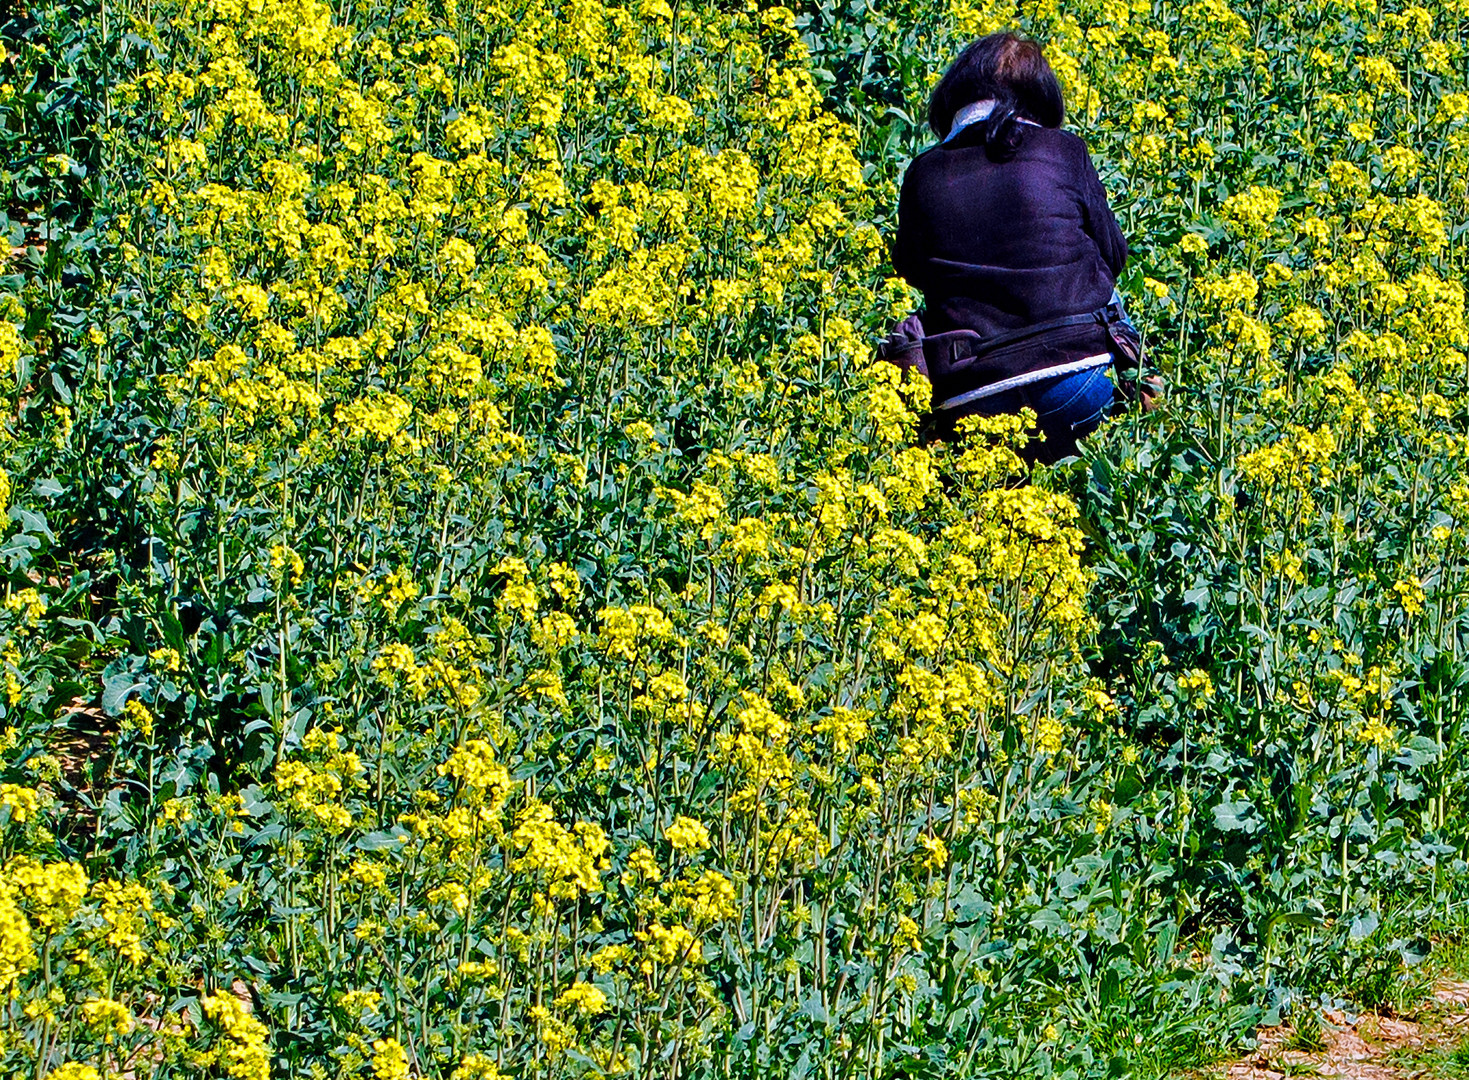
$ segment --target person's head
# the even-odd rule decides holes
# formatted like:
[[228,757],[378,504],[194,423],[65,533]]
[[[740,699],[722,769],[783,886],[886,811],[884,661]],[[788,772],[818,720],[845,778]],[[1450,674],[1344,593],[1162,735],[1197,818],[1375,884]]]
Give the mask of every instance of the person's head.
[[1064,121],[1065,111],[1062,90],[1039,44],[1007,32],[989,34],[966,47],[949,67],[933,91],[928,112],[929,127],[942,139],[951,131],[955,115],[962,107],[977,101],[993,99],[996,105],[985,123],[985,141],[992,154],[1009,155],[1019,143],[1017,120],[1021,117],[1046,127],[1059,128]]

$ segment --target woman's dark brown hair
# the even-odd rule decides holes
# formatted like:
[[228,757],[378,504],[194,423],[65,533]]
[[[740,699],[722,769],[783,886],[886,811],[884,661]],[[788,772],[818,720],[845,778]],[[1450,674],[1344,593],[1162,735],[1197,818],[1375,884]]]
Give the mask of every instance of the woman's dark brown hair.
[[1038,43],[1003,31],[975,40],[954,60],[933,91],[928,112],[929,127],[941,138],[948,136],[956,113],[967,104],[992,98],[996,105],[984,124],[985,145],[991,157],[1002,160],[1014,154],[1024,133],[1018,121],[1023,118],[1046,127],[1059,128],[1064,121],[1065,111],[1061,88]]

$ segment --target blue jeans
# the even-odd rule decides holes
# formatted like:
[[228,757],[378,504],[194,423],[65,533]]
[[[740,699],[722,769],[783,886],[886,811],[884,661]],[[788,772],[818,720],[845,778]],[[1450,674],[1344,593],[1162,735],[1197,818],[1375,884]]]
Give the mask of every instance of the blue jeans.
[[1048,465],[1078,453],[1077,441],[1097,429],[1113,403],[1114,387],[1105,364],[1081,372],[1044,379],[976,401],[973,411],[986,415],[1013,414],[1025,407],[1033,409],[1037,416],[1037,428],[1046,435],[1045,442],[1029,443],[1021,455]]

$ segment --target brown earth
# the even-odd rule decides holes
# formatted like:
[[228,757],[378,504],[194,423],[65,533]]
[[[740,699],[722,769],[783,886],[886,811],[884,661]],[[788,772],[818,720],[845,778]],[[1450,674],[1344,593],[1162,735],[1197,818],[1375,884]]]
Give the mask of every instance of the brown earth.
[[1364,1013],[1353,1017],[1332,1010],[1321,1014],[1321,1051],[1288,1049],[1296,1032],[1288,1025],[1258,1030],[1258,1047],[1248,1057],[1223,1067],[1223,1080],[1276,1080],[1304,1076],[1350,1080],[1430,1080],[1436,1071],[1419,1063],[1436,1052],[1451,1049],[1469,1037],[1469,981],[1442,981],[1434,991],[1432,1003],[1413,1019]]

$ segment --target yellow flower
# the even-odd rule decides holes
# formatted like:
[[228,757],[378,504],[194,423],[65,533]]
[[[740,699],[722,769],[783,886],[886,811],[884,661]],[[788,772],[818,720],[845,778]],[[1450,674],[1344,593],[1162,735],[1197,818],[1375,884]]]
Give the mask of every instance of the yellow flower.
[[647,847],[639,847],[630,853],[628,860],[628,870],[622,877],[623,884],[630,888],[635,887],[639,880],[649,883],[656,883],[662,880],[662,873],[652,852]]
[[394,1039],[379,1039],[372,1043],[373,1056],[372,1063],[372,1071],[377,1080],[409,1080],[410,1070],[406,1051],[401,1043]]
[[101,1080],[98,1070],[93,1066],[72,1062],[67,1062],[46,1073],[46,1080]]
[[223,1040],[220,1061],[227,1075],[237,1080],[270,1080],[270,1049],[268,1043],[268,1029],[250,1014],[241,1000],[229,992],[200,997],[200,1005],[206,1017],[219,1027]]
[[866,716],[858,711],[838,706],[833,708],[830,714],[819,719],[814,727],[814,731],[818,734],[826,735],[831,740],[833,752],[838,755],[845,755],[868,734],[869,728]]
[[373,890],[380,889],[386,884],[387,876],[386,872],[382,865],[363,859],[357,859],[352,864],[349,871],[351,877],[366,889]]
[[4,869],[4,879],[8,887],[13,887],[24,897],[31,915],[43,930],[53,933],[64,929],[82,904],[88,890],[88,880],[81,866],[75,863],[61,862],[42,863],[30,857],[21,856],[12,860]]
[[589,983],[577,982],[556,998],[555,1003],[558,1007],[575,1010],[580,1016],[595,1016],[607,1010],[607,996],[597,987]]
[[673,639],[673,624],[664,613],[654,606],[646,604],[634,604],[627,608],[607,607],[598,612],[602,625],[599,639],[610,656],[629,661],[637,659],[641,647]]
[[35,966],[37,960],[32,943],[31,926],[25,915],[17,905],[9,886],[0,887],[0,988],[14,995],[17,981],[21,975]]
[[494,567],[492,573],[505,575],[507,579],[502,593],[495,602],[498,611],[516,613],[528,620],[535,614],[539,601],[538,591],[529,578],[529,569],[524,560],[507,556]]
[[296,585],[301,582],[305,567],[304,560],[294,549],[284,544],[276,544],[271,547],[269,556],[271,572],[278,578],[288,570],[289,584]]
[[494,749],[488,741],[481,739],[469,739],[451,754],[448,760],[437,767],[439,775],[451,777],[461,782],[475,800],[482,799],[497,809],[508,798],[514,783],[507,769],[497,761]]
[[91,895],[97,902],[103,925],[102,941],[115,949],[120,957],[134,964],[141,963],[146,957],[142,936],[153,909],[153,898],[150,892],[140,885],[105,878],[92,886]]
[[162,670],[168,673],[177,673],[181,670],[182,658],[176,649],[164,646],[149,652],[149,659]]
[[4,605],[7,611],[21,614],[24,626],[33,627],[38,625],[40,618],[47,610],[47,600],[34,588],[25,588],[12,593],[6,600]]
[[1362,724],[1356,731],[1355,736],[1358,742],[1375,747],[1380,750],[1395,748],[1397,744],[1396,730],[1377,717]]
[[918,951],[921,947],[922,938],[919,926],[912,918],[906,915],[899,915],[897,922],[897,927],[892,940],[895,951],[899,953],[910,951]]
[[642,966],[645,973],[651,973],[657,965],[703,965],[702,950],[698,940],[687,928],[678,923],[671,927],[655,922],[644,931],[635,932],[634,937],[644,944],[644,960]]
[[1067,733],[1066,725],[1053,716],[1045,715],[1036,720],[1034,745],[1036,751],[1048,758],[1052,758],[1061,752]]
[[1208,673],[1200,669],[1191,669],[1177,677],[1177,686],[1182,699],[1186,702],[1200,706],[1213,699],[1215,692],[1214,684]]
[[343,1011],[352,1016],[359,1017],[364,1013],[377,1013],[383,996],[377,991],[353,990],[343,994],[338,1002]]
[[40,809],[42,799],[40,791],[11,783],[0,784],[0,806],[8,810],[10,821],[18,824],[23,823]]
[[121,1003],[109,998],[92,998],[82,1003],[81,1012],[84,1022],[90,1027],[98,1030],[103,1033],[107,1041],[111,1042],[116,1036],[129,1034],[134,1028],[135,1023],[128,1008]]
[[1233,221],[1248,235],[1262,234],[1277,215],[1281,200],[1281,193],[1273,188],[1255,185],[1244,192],[1226,197],[1221,209],[1224,216]]
[[1410,617],[1418,616],[1424,609],[1425,593],[1419,578],[1411,575],[1396,582],[1392,587],[1392,591],[1397,597],[1405,613]]
[[571,899],[585,893],[599,892],[602,888],[600,874],[606,867],[605,853],[609,845],[601,828],[593,823],[577,822],[570,831],[553,820],[551,807],[534,799],[521,813],[510,841],[520,854],[512,863],[512,870],[543,873],[549,883],[549,893],[553,899]]
[[554,562],[546,569],[552,591],[564,601],[573,601],[580,597],[582,589],[580,577],[576,569],[559,562]]
[[921,863],[926,869],[935,871],[940,870],[948,863],[948,850],[942,839],[936,836],[926,835],[919,835],[918,843],[925,853]]
[[145,739],[152,736],[154,728],[154,717],[150,710],[140,701],[136,698],[129,698],[124,706],[121,727],[125,731],[135,731]]
[[451,1080],[501,1080],[501,1074],[494,1060],[486,1055],[478,1054],[470,1054],[465,1057],[451,1075]]
[[685,854],[693,854],[709,848],[711,843],[707,828],[697,820],[679,815],[665,831],[664,836],[676,851]]

